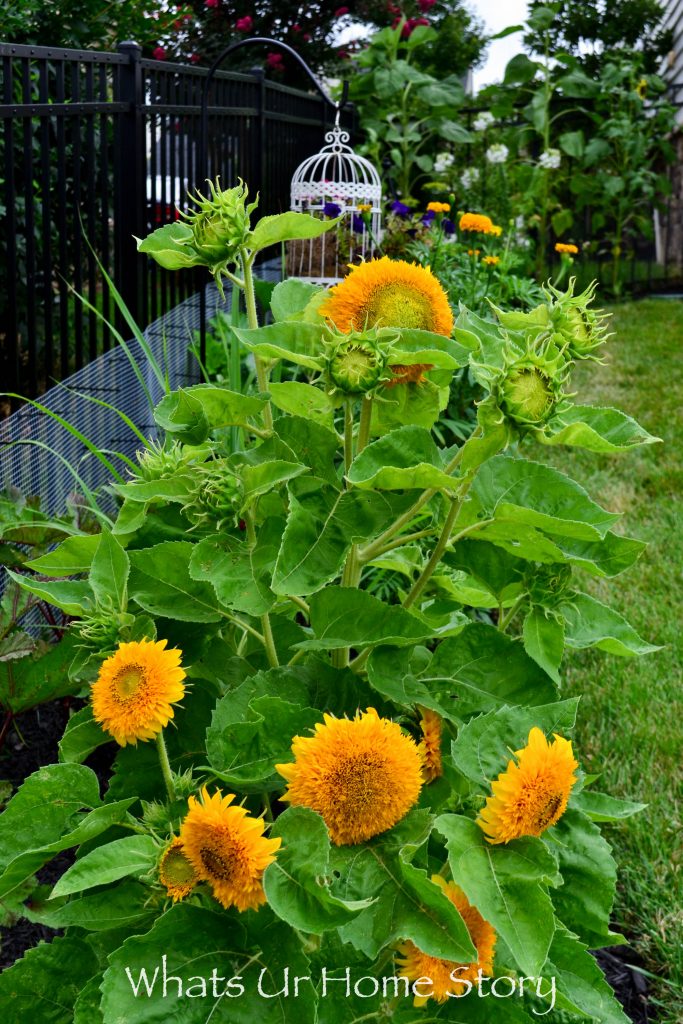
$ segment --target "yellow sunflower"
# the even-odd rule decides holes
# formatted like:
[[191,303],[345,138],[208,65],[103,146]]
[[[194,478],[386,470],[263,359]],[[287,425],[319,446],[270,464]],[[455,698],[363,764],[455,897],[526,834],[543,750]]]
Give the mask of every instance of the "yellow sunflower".
[[292,744],[294,763],[276,765],[276,770],[288,781],[288,789],[281,799],[292,804],[311,808],[323,817],[333,842],[338,845],[361,843],[393,827],[417,801],[422,784],[422,760],[417,745],[392,721],[379,717],[374,708],[358,714],[352,720],[325,715],[323,724],[318,724],[312,737],[295,737]]
[[154,738],[174,716],[172,704],[181,700],[185,691],[183,681],[186,675],[180,664],[182,652],[175,649],[165,651],[167,640],[155,641],[144,639],[120,644],[116,652],[104,661],[91,691],[93,716],[121,746]]
[[226,908],[234,905],[241,911],[257,908],[266,901],[261,880],[264,870],[273,861],[281,843],[279,838],[269,839],[264,836],[264,823],[262,819],[252,817],[244,807],[231,805],[236,796],[229,794],[223,795],[219,789],[211,797],[204,786],[199,799],[191,796],[188,801],[189,809],[181,828],[180,837],[185,855],[195,869],[198,879],[209,883],[216,899]]
[[441,745],[442,731],[442,718],[434,711],[427,708],[420,708],[421,717],[420,726],[424,738],[418,745],[423,757],[423,774],[425,782],[429,783],[443,774]]
[[159,878],[172,898],[174,903],[186,897],[192,890],[199,880],[198,876],[193,865],[185,854],[182,841],[178,837],[174,837],[163,853],[159,866]]
[[579,248],[573,244],[563,243],[557,242],[554,247],[556,252],[570,254],[574,255],[579,253]]
[[[467,964],[463,964],[430,956],[424,953],[409,939],[398,947],[399,956],[396,961],[400,976],[416,981],[420,979],[429,979],[432,984],[431,993],[424,995],[416,995],[414,1001],[416,1007],[422,1006],[431,998],[440,1003],[445,1002],[451,993],[454,997],[465,990],[464,981],[476,982],[481,970],[483,976],[492,976],[496,934],[493,928],[469,902],[460,888],[452,882],[446,882],[440,875],[432,875],[432,881],[439,885],[458,911],[463,919],[477,952],[477,960]],[[426,983],[421,986],[424,991]]]
[[539,836],[558,821],[566,809],[571,791],[576,781],[574,772],[579,763],[574,759],[571,742],[555,734],[553,743],[549,744],[543,732],[535,726],[530,731],[526,747],[514,753],[517,763],[511,760],[507,768],[492,784],[492,794],[488,799],[477,820],[489,843],[494,844],[505,843],[525,835]]
[[430,269],[403,261],[383,257],[350,268],[348,276],[331,290],[320,310],[341,332],[348,333],[352,330],[363,330],[367,327],[400,327],[426,330],[449,337],[453,328],[453,316],[446,293]]

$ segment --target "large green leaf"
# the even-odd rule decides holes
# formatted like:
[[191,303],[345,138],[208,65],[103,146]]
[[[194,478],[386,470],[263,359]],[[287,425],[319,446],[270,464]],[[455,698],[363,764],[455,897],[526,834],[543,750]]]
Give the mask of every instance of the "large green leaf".
[[324,325],[297,321],[285,321],[255,329],[243,329],[235,328],[235,332],[241,344],[259,358],[267,360],[276,360],[283,359],[309,369],[321,371],[324,365],[324,352],[322,342],[324,331]]
[[616,409],[574,405],[549,420],[542,431],[538,431],[536,435],[539,441],[547,445],[572,445],[600,453],[607,453],[625,451],[638,445],[655,443],[662,440],[651,435],[633,419]]
[[69,615],[80,617],[85,615],[93,609],[92,591],[88,582],[77,580],[44,581],[22,575],[8,568],[5,571],[8,576],[27,591],[49,604],[57,607]]
[[554,894],[553,899],[558,918],[592,949],[620,941],[610,930],[609,925],[616,885],[616,867],[609,845],[596,825],[582,812],[570,807],[548,834],[548,842],[559,857],[559,867],[564,883]]
[[[300,941],[291,928],[279,921],[265,908],[256,915],[216,913],[196,906],[178,904],[158,919],[147,933],[129,938],[111,955],[102,986],[102,1010],[105,1024],[119,1024],[123,1021],[147,1024],[175,1021],[190,1024],[291,1024],[294,1005],[298,1024],[315,1024],[315,993],[309,980],[300,981],[297,999],[293,998],[293,977],[308,978],[310,971]],[[290,974],[290,999],[283,995],[266,998],[282,991],[286,967]],[[164,977],[180,978],[181,996],[178,982],[169,981],[164,986]],[[217,978],[217,992],[213,995],[212,970]]]
[[373,902],[373,898],[352,902],[347,902],[333,895],[329,888],[329,869],[330,841],[326,827],[321,817],[307,808],[291,807],[278,817],[270,832],[270,838],[280,837],[283,843],[276,860],[265,870],[264,887],[269,904],[277,915],[293,927],[305,933],[317,934],[347,923]]
[[27,952],[24,957],[0,975],[0,998],[5,1024],[25,1024],[29,1020],[40,1024],[70,1024],[73,1020],[73,1007],[79,993],[99,968],[95,953],[86,941],[70,935],[53,939],[51,943],[41,943]]
[[308,690],[291,669],[275,669],[268,672],[257,673],[232,690],[217,703],[206,736],[206,750],[210,765],[222,780],[244,792],[280,789],[284,787],[283,778],[275,771],[275,764],[290,760],[292,738],[297,734],[305,733],[321,720],[321,713],[308,707]]
[[437,884],[432,882],[426,869],[426,844],[432,830],[433,818],[425,811],[413,811],[391,830],[360,846],[332,848],[329,865],[341,875],[334,891],[346,901],[373,900],[372,904],[352,921],[339,929],[341,938],[373,959],[384,947],[409,938],[426,954],[463,963],[472,960],[474,951],[468,931],[459,913]]
[[350,482],[358,487],[385,490],[416,488],[453,488],[455,481],[445,470],[445,463],[441,451],[433,440],[429,431],[421,427],[408,425],[392,431],[366,447],[354,460],[347,475]]
[[222,615],[216,592],[210,583],[192,578],[189,571],[189,563],[196,546],[188,541],[165,541],[151,547],[130,552],[131,568],[129,583],[129,595],[140,607],[154,615],[165,616],[173,620],[207,623],[220,621]]
[[75,575],[89,571],[95,553],[100,543],[99,535],[86,534],[67,537],[52,551],[26,562],[25,566],[40,574],[54,577]]
[[479,468],[470,491],[470,500],[463,505],[455,528],[472,524],[483,517],[517,522],[557,535],[593,541],[603,538],[613,524],[619,519],[619,515],[608,512],[592,501],[584,489],[562,473],[543,465],[528,460],[506,456],[496,456]]
[[632,1019],[627,1017],[614,995],[594,957],[588,953],[588,949],[564,928],[560,926],[556,930],[548,955],[548,961],[543,970],[544,978],[555,978],[559,997],[556,1005],[558,1010],[565,1009],[588,1018],[598,1024],[627,1024]]
[[366,592],[353,588],[329,587],[312,596],[310,622],[316,638],[300,642],[297,647],[309,650],[328,650],[349,646],[358,647],[383,643],[398,646],[410,645],[434,635],[434,631],[421,621],[399,606],[390,606]]
[[177,221],[159,228],[154,231],[144,239],[136,238],[138,251],[149,254],[159,265],[168,270],[176,270],[202,264],[204,260],[192,246],[193,232],[189,225],[181,221]]
[[534,605],[524,617],[523,630],[523,637],[524,647],[527,653],[556,683],[560,682],[559,668],[564,650],[564,628],[563,621],[551,613],[547,613],[543,608]]
[[140,925],[148,921],[157,914],[158,909],[150,899],[150,891],[148,887],[136,881],[124,881],[119,885],[67,901],[51,910],[50,901],[43,904],[39,913],[32,913],[31,918],[53,928],[79,927],[91,932],[106,931]]
[[111,606],[116,610],[125,611],[127,602],[127,583],[130,567],[128,555],[117,539],[109,530],[103,529],[98,547],[93,558],[89,576],[89,582],[98,604],[104,607]]
[[248,426],[250,418],[258,417],[262,412],[266,399],[258,395],[247,395],[210,384],[200,384],[170,393],[156,406],[154,414],[157,423],[180,440],[192,444],[199,444],[205,439],[209,431],[231,426]]
[[287,413],[303,417],[319,423],[329,428],[333,426],[334,403],[331,397],[322,389],[306,383],[297,381],[286,381],[281,383],[270,383],[268,389],[272,404],[277,408]]
[[241,612],[252,615],[262,615],[273,607],[276,600],[264,579],[256,572],[250,547],[245,541],[225,533],[202,538],[194,547],[189,563],[189,573],[193,580],[210,582],[221,604]]
[[570,805],[582,811],[590,820],[598,822],[610,822],[621,821],[644,810],[648,805],[645,804],[621,799],[587,789],[583,790],[571,798]]
[[69,668],[78,649],[79,639],[74,633],[67,633],[61,641],[45,650],[40,651],[36,650],[34,654],[19,661],[0,660],[0,706],[17,714],[48,701],[76,693],[80,687],[69,676]]
[[154,415],[156,422],[169,434],[179,441],[188,444],[200,444],[207,438],[209,431],[209,424],[201,404],[198,400],[189,393],[188,389],[180,389],[166,395],[155,408]]
[[155,864],[161,850],[150,836],[133,834],[98,847],[86,854],[78,860],[62,875],[52,891],[51,899],[79,892],[100,885],[104,885],[128,876],[146,874]]
[[567,646],[579,649],[595,646],[612,654],[626,656],[644,655],[659,650],[658,646],[650,644],[643,640],[621,615],[587,594],[575,593],[558,607],[558,612],[564,617],[566,624],[565,642]]
[[300,416],[290,415],[279,419],[275,424],[276,435],[294,455],[297,461],[309,467],[313,476],[336,484],[340,482],[335,462],[340,443],[338,436],[335,432],[318,423]]
[[270,305],[275,322],[294,319],[301,319],[310,301],[319,295],[325,295],[325,290],[319,286],[311,284],[306,281],[294,278],[290,278],[276,284],[272,293]]
[[71,716],[64,733],[59,743],[59,758],[61,762],[78,764],[82,763],[91,752],[105,743],[112,741],[112,737],[104,732],[100,724],[93,719],[92,705],[89,704]]
[[445,814],[436,819],[435,827],[446,839],[451,873],[470,901],[505,941],[520,970],[526,974],[538,976],[545,962],[555,928],[552,904],[545,887],[557,882],[557,864],[540,839],[527,837],[496,847],[487,843],[481,830],[470,818],[452,814]]
[[372,402],[371,436],[382,436],[404,425],[412,425],[429,430],[434,426],[449,401],[449,386],[439,386],[429,378],[421,382],[400,384],[388,390],[381,401]]
[[330,219],[321,219],[307,214],[289,211],[284,213],[264,217],[259,220],[249,237],[248,243],[251,250],[258,251],[275,244],[291,240],[316,238],[338,225],[340,218]]
[[530,730],[535,726],[541,729],[548,737],[554,733],[565,734],[574,727],[579,698],[572,698],[555,703],[537,707],[504,707],[475,718],[462,728],[452,746],[452,757],[455,767],[467,777],[485,790],[490,789],[490,783],[507,767],[512,751],[520,749],[526,745]]

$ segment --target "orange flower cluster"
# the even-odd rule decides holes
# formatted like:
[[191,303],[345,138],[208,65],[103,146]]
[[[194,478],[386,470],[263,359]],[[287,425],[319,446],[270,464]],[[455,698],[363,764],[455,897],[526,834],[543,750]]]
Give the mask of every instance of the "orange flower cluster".
[[579,249],[576,245],[567,243],[561,243],[559,242],[555,244],[555,251],[559,253],[564,253],[574,255],[579,253]]
[[486,215],[467,212],[460,217],[459,226],[461,231],[489,234],[497,237],[502,234],[502,227],[494,224],[490,217]]
[[437,213],[446,213],[450,211],[450,204],[446,203],[433,201],[427,205],[427,211]]

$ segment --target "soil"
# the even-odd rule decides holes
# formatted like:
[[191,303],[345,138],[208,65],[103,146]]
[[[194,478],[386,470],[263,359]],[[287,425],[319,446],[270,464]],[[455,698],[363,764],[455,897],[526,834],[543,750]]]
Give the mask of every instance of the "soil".
[[[4,748],[0,753],[0,779],[9,780],[15,788],[29,775],[43,765],[57,760],[58,744],[71,713],[82,706],[83,702],[68,698],[43,705],[21,716],[17,722],[18,728],[9,729]],[[647,985],[644,977],[636,968],[643,965],[637,953],[631,947],[623,946],[598,951],[594,955],[628,1016],[636,1024],[655,1024],[655,1017],[648,1013]],[[60,932],[41,925],[34,924],[22,919],[7,928],[0,928],[0,970],[8,966],[43,939],[49,941]],[[98,749],[84,762],[95,771],[102,784],[106,784],[116,749],[113,743]],[[44,867],[37,875],[39,882],[53,885],[73,861],[73,851],[65,851]]]

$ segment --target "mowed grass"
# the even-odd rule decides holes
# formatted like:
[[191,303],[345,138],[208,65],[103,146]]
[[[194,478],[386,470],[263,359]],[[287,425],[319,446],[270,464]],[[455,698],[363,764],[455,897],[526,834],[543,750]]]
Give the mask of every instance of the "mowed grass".
[[683,662],[681,644],[683,593],[683,516],[679,505],[683,491],[683,301],[649,300],[612,306],[612,337],[606,347],[606,365],[581,364],[571,380],[579,402],[621,408],[664,442],[611,458],[565,448],[561,450],[536,449],[533,455],[576,477],[605,508],[623,513],[620,531],[648,542],[650,546],[632,569],[614,581],[587,582],[586,589],[621,612],[644,638],[664,649],[641,659],[616,657],[599,652],[571,652],[566,665],[566,695],[582,694],[576,744],[585,771],[602,774],[595,787],[611,794],[648,803],[647,810],[619,826],[604,827],[620,868],[615,918],[652,973],[650,992],[654,1011],[662,1024],[683,1023]]

